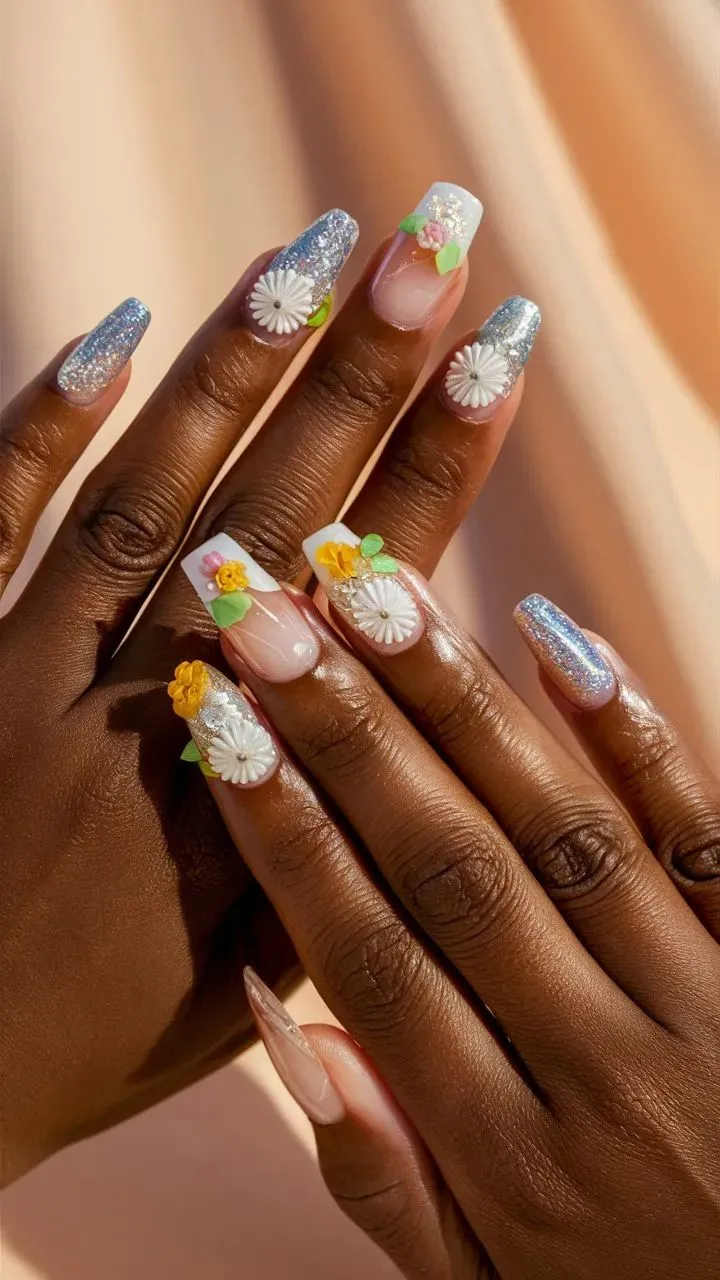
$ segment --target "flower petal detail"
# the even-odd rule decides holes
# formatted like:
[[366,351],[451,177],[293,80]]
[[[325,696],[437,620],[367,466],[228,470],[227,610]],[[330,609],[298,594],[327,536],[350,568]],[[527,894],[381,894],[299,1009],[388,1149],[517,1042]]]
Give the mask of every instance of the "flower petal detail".
[[475,409],[488,407],[498,396],[504,395],[508,386],[511,370],[507,357],[491,343],[476,342],[456,353],[449,367],[444,384],[446,392],[452,401],[464,407]]
[[301,275],[293,268],[282,268],[266,272],[257,279],[250,296],[249,309],[256,322],[271,333],[291,334],[304,324],[316,308],[313,303],[314,281],[308,276]]
[[402,642],[410,636],[419,622],[418,609],[411,595],[395,578],[378,577],[363,581],[353,593],[351,611],[356,627],[374,641],[388,645]]
[[212,739],[207,753],[210,766],[223,781],[238,785],[246,785],[260,781],[277,763],[277,752],[272,738],[264,727],[237,714],[228,717],[222,727]]

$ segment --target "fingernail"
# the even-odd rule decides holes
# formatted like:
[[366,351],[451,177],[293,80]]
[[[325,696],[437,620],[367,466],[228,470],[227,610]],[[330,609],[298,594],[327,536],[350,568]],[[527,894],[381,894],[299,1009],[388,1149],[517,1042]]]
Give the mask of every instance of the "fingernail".
[[447,408],[456,416],[471,422],[483,422],[492,418],[503,400],[508,398],[531,352],[541,321],[540,309],[530,300],[517,296],[503,302],[478,331],[472,343],[455,352],[442,382],[441,396]]
[[249,326],[268,342],[284,343],[303,327],[316,328],[321,326],[329,316],[332,289],[358,239],[359,229],[355,220],[343,210],[333,209],[318,218],[295,240],[276,255],[251,287],[247,305]]
[[311,1121],[323,1125],[334,1125],[345,1118],[344,1104],[322,1063],[295,1022],[282,1004],[251,968],[244,968],[245,991],[262,1039],[272,1062],[286,1088]]
[[310,565],[334,606],[353,628],[360,633],[373,648],[386,655],[400,653],[415,644],[424,631],[423,618],[414,597],[401,580],[402,568],[387,551],[380,535],[370,534],[360,538],[341,522],[324,527],[303,542],[303,551]]
[[582,710],[598,709],[609,702],[617,692],[617,683],[614,673],[598,649],[568,616],[543,596],[534,593],[522,601],[514,610],[514,619],[527,643],[543,670],[569,701]]
[[151,312],[137,297],[125,300],[80,341],[63,362],[56,376],[56,388],[67,400],[79,405],[90,404],[102,395],[116,379],[139,344],[150,322]]
[[285,682],[295,679],[313,668],[319,656],[318,641],[300,612],[274,579],[236,542],[225,533],[213,537],[182,560],[182,568],[208,611],[240,657],[260,677],[271,682]]
[[477,198],[465,189],[450,183],[434,183],[413,212],[399,224],[399,229],[379,267],[370,288],[370,299],[376,313],[389,323],[402,329],[421,328],[432,320],[442,300],[455,281],[455,272],[466,256],[483,216],[483,206]]
[[176,714],[187,721],[192,738],[180,756],[186,763],[198,763],[204,774],[248,790],[269,780],[279,764],[279,753],[271,735],[259,720],[251,703],[228,678],[209,664],[197,660],[181,662],[175,670],[174,678],[167,687]]

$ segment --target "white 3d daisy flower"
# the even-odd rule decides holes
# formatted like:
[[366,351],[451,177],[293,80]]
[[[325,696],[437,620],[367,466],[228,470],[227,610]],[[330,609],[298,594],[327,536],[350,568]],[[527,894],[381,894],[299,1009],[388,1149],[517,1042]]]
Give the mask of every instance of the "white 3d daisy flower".
[[353,618],[358,629],[371,639],[388,645],[402,642],[411,635],[419,620],[418,610],[409,592],[396,580],[390,577],[376,577],[362,583],[354,592],[351,609]]
[[476,342],[455,353],[445,379],[445,390],[452,400],[464,407],[484,408],[505,391],[509,380],[510,368],[507,358],[491,343]]
[[223,781],[241,785],[258,782],[270,771],[277,759],[277,752],[270,734],[263,727],[237,714],[227,719],[226,723],[212,739],[208,751],[208,761],[213,771],[219,775]]
[[315,309],[313,302],[314,281],[310,277],[301,275],[293,268],[282,268],[262,274],[254,285],[249,302],[250,311],[257,323],[268,330],[282,335],[293,333],[305,322]]

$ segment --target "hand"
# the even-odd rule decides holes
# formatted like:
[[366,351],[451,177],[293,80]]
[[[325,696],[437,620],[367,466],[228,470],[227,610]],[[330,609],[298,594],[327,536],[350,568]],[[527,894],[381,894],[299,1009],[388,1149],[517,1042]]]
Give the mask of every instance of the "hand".
[[[331,618],[362,663],[338,640],[305,596],[292,592],[293,603],[318,643],[313,669],[289,684],[263,680],[249,658],[240,623],[223,634],[223,650],[277,732],[275,772],[253,788],[211,777],[209,784],[233,835],[287,927],[309,974],[356,1043],[327,1028],[299,1033],[267,988],[249,973],[248,990],[272,1060],[315,1124],[325,1176],[340,1205],[393,1257],[410,1280],[502,1275],[503,1280],[710,1277],[716,1274],[720,1227],[720,790],[605,642],[587,636],[541,596],[523,601],[516,618],[563,710],[614,791],[612,795],[563,750],[506,685],[498,671],[407,565],[372,567],[376,539],[358,540],[353,531],[379,527],[357,507],[344,526],[328,528],[305,542],[309,558],[329,594]],[[244,707],[231,685],[230,705],[213,711],[214,687],[188,725],[205,751],[203,713],[213,725],[209,762],[223,773],[223,730]],[[390,550],[403,542],[403,511],[396,510]]]
[[[296,954],[272,910],[232,848],[200,774],[180,763],[181,725],[167,713],[166,676],[187,650],[217,661],[216,626],[171,561],[191,526],[193,545],[226,528],[279,578],[295,579],[302,572],[301,538],[339,512],[364,465],[400,411],[463,293],[467,264],[439,273],[433,249],[405,231],[379,249],[362,280],[261,429],[197,515],[223,463],[327,311],[327,299],[357,233],[351,218],[336,212],[317,222],[273,262],[269,253],[257,261],[189,344],[121,440],[86,481],[36,574],[0,627],[0,655],[4,676],[4,726],[1,753],[3,1064],[4,1176],[7,1181],[66,1143],[140,1110],[232,1057],[253,1035],[250,1014],[238,996],[240,968],[249,960],[276,982],[287,984],[298,971]],[[128,360],[150,318],[142,304],[129,299],[77,346],[65,350],[4,412],[0,428],[0,573],[5,583],[16,568],[43,504],[119,398],[129,374]],[[514,359],[481,432],[445,387],[448,368],[402,419],[366,488],[364,501],[379,519],[399,496],[407,511],[407,554],[421,548],[420,564],[429,571],[482,483],[518,403],[522,382]],[[479,217],[477,201],[460,191],[462,254],[467,250]]]

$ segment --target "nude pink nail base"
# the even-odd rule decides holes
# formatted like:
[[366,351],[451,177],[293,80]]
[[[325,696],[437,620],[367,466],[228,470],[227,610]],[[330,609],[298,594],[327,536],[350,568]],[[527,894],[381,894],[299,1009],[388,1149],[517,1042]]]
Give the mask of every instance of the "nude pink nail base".
[[483,205],[472,193],[451,183],[437,182],[431,187],[412,213],[401,221],[398,231],[377,271],[370,288],[370,299],[376,313],[393,326],[403,329],[421,328],[431,321],[448,289],[452,286],[454,274],[464,259],[480,224],[483,214]]
[[386,656],[399,654],[414,645],[424,632],[424,620],[415,598],[403,581],[401,566],[388,552],[381,536],[373,533],[360,537],[342,523],[332,523],[302,542],[304,554],[333,605],[370,646]]
[[313,668],[319,656],[318,641],[300,612],[276,581],[229,534],[217,534],[182,560],[182,568],[201,600],[240,658],[261,678],[274,683],[286,682],[297,678]]
[[246,993],[261,1036],[273,1065],[288,1091],[312,1122],[329,1126],[345,1119],[345,1107],[324,1066],[297,1024],[274,994],[249,967],[243,972]]

